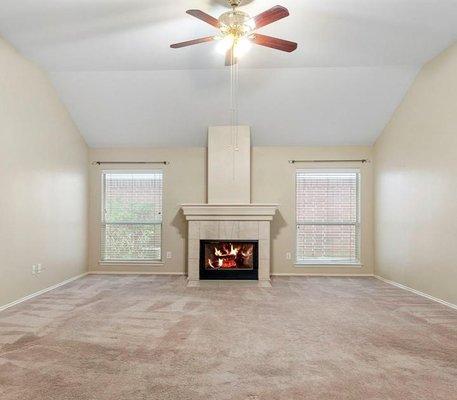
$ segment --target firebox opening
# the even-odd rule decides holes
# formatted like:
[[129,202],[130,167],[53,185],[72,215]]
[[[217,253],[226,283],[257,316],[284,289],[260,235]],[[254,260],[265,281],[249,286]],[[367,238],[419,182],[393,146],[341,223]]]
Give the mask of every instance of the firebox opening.
[[200,279],[247,279],[258,280],[258,241],[245,241],[213,240],[211,241],[201,241],[200,250]]

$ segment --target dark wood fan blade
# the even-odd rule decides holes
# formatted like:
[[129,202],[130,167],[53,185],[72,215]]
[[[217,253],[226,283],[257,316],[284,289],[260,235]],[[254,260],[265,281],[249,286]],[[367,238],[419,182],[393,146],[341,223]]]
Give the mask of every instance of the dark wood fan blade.
[[227,66],[231,66],[237,63],[237,59],[234,55],[234,47],[232,47],[226,52],[225,65]]
[[256,30],[262,27],[277,21],[288,16],[289,16],[289,11],[285,7],[277,5],[253,18],[256,25]]
[[251,39],[255,44],[287,52],[292,52],[297,49],[298,46],[297,43],[285,40],[272,37],[259,34],[255,34],[255,38]]
[[173,48],[180,48],[198,44],[213,41],[214,39],[213,35],[212,36],[206,37],[192,40],[173,44],[169,47]]
[[219,20],[206,13],[200,10],[197,10],[193,9],[191,10],[187,10],[186,13],[207,23],[217,28],[219,28]]

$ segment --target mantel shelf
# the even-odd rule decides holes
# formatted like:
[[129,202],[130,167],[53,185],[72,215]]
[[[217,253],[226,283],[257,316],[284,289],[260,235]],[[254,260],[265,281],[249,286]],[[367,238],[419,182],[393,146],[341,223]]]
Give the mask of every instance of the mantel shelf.
[[183,204],[182,207],[183,212],[187,220],[266,220],[271,221],[276,212],[279,208],[277,204]]

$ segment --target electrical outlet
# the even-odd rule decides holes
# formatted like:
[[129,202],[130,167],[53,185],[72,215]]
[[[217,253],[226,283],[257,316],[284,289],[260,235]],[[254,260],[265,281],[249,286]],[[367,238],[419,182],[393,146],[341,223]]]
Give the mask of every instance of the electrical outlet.
[[173,258],[172,257],[172,252],[170,251],[169,250],[166,254],[166,258],[169,259]]
[[286,258],[287,260],[291,260],[292,256],[291,258],[291,252],[286,252]]
[[39,275],[42,271],[42,265],[40,262],[38,265],[37,263],[36,270],[37,268],[37,272]]
[[36,265],[32,265],[31,272],[34,276],[37,272],[37,267]]

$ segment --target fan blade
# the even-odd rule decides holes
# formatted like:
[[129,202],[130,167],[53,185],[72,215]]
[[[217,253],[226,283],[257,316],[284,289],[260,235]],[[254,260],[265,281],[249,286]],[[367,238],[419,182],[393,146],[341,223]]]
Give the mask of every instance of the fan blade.
[[256,25],[256,30],[262,27],[277,21],[288,16],[289,16],[289,11],[285,7],[277,5],[253,18]]
[[287,52],[292,52],[297,49],[298,46],[297,43],[281,39],[263,35],[255,34],[255,38],[251,39],[255,44]]
[[237,59],[234,55],[234,48],[233,46],[228,50],[227,51],[225,61],[225,65],[227,66],[231,66],[237,63]]
[[213,35],[208,37],[206,37],[192,40],[178,43],[170,45],[171,48],[180,48],[198,44],[213,41],[214,39]]
[[217,28],[219,28],[219,21],[215,18],[208,14],[200,10],[197,10],[193,9],[191,10],[187,10],[186,13],[207,23]]

